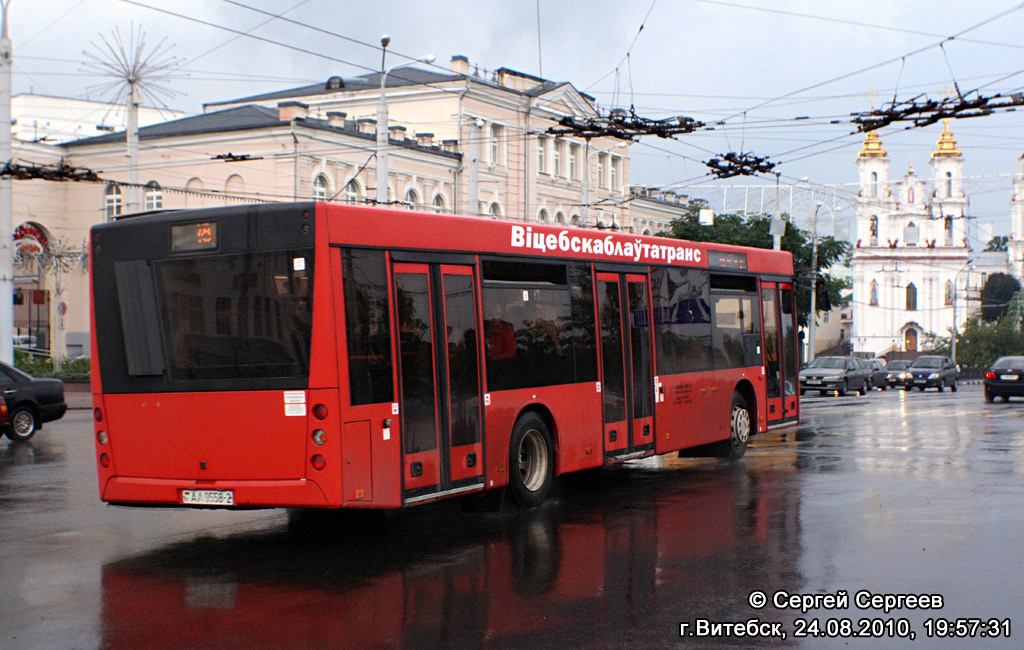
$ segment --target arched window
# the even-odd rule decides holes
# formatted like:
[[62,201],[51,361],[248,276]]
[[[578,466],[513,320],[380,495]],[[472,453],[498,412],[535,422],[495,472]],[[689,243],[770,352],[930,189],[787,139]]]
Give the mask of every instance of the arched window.
[[944,222],[944,230],[945,246],[953,246],[953,218],[950,216],[946,216]]
[[313,180],[313,199],[317,201],[325,201],[328,197],[329,182],[327,176],[323,174],[318,174]]
[[872,306],[878,306],[878,284],[876,280],[872,280],[870,284],[870,291],[869,304]]
[[244,181],[240,175],[236,174],[232,174],[226,181],[225,186],[225,192],[229,195],[239,196],[245,193],[245,186]]
[[564,212],[560,211],[559,210],[556,214],[555,219],[558,224],[565,224],[565,216]]
[[952,173],[948,170],[945,175],[946,187],[946,196],[951,199],[953,195],[953,182]]
[[108,220],[121,215],[123,210],[123,200],[120,187],[115,183],[109,183],[106,188],[105,193],[105,211],[106,219]]
[[904,240],[908,246],[916,246],[919,239],[919,227],[912,221],[904,228]]
[[952,305],[954,298],[954,286],[952,280],[947,280],[945,284],[945,305]]
[[911,188],[908,188],[908,203],[912,205],[915,201],[915,191],[913,187],[909,187]]
[[202,203],[202,197],[201,193],[205,191],[205,185],[202,180],[196,177],[194,177],[188,180],[185,187],[186,193],[185,201],[186,203],[186,207],[193,207]]
[[870,232],[869,235],[869,244],[873,246],[877,245],[878,241],[878,216],[872,216],[869,223]]
[[917,311],[917,291],[916,286],[911,282],[906,289],[906,311]]
[[871,181],[869,190],[870,192],[870,196],[874,198],[878,196],[878,172],[871,172]]
[[145,187],[144,205],[146,210],[158,210],[163,208],[162,195],[162,187],[155,181],[149,181]]
[[649,228],[645,228],[642,234],[645,236],[651,236],[652,234],[651,230]]
[[404,202],[406,203],[406,207],[411,210],[416,209],[419,203],[418,195],[415,189],[409,188],[405,194]]
[[501,218],[501,208],[499,203],[495,201],[490,203],[488,209],[488,214],[493,218]]
[[580,215],[576,214],[574,214],[571,218],[571,224],[575,226],[576,226],[580,225],[580,221],[581,219]]
[[542,223],[548,223],[550,218],[548,211],[543,207],[538,214],[538,220]]
[[432,203],[433,208],[433,212],[437,213],[441,213],[446,211],[446,204],[444,196],[439,193],[434,196]]
[[350,204],[359,202],[359,184],[354,180],[345,185],[344,198],[345,202]]

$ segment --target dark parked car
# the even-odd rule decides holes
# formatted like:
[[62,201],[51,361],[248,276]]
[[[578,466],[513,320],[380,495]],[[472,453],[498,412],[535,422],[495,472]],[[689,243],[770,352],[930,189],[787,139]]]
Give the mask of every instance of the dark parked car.
[[870,383],[872,388],[877,388],[884,391],[888,386],[886,365],[884,361],[880,359],[873,358],[867,360],[871,368]]
[[824,356],[815,358],[805,368],[800,371],[800,391],[802,395],[808,390],[818,390],[821,395],[834,390],[840,397],[853,389],[863,396],[870,388],[871,367],[866,360],[848,356]]
[[889,387],[901,387],[905,386],[908,375],[907,369],[910,365],[911,361],[907,360],[894,360],[886,363],[887,379],[887,383]]
[[984,394],[986,402],[992,402],[997,396],[1002,397],[1004,401],[1009,401],[1010,396],[1019,396],[1024,397],[1024,356],[1008,356],[998,358],[987,370],[984,375]]
[[7,437],[15,441],[29,440],[44,423],[61,418],[67,410],[64,394],[63,382],[57,379],[37,378],[0,362],[0,388],[7,406],[7,421],[2,426]]
[[907,369],[908,376],[906,382],[905,388],[917,388],[922,391],[929,387],[935,387],[941,393],[947,385],[955,392],[957,391],[957,383],[960,373],[959,367],[948,357],[932,355],[924,355],[916,358]]

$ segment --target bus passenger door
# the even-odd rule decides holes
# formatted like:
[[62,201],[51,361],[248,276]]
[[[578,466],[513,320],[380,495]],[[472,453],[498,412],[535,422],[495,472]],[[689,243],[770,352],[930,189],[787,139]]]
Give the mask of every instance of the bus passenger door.
[[604,442],[605,458],[614,458],[638,453],[653,448],[653,368],[651,356],[650,304],[647,277],[642,275],[605,273],[597,273],[598,306],[601,352],[601,380],[604,426]]
[[483,483],[483,469],[479,379],[480,364],[476,312],[477,299],[474,267],[456,265],[395,263],[394,270],[398,332],[400,407],[403,459],[403,501],[410,504],[439,494],[469,490]]
[[766,422],[768,427],[797,419],[797,406],[796,389],[798,382],[795,354],[794,325],[792,298],[792,285],[787,283],[761,282],[761,296],[763,320],[765,386],[766,402]]

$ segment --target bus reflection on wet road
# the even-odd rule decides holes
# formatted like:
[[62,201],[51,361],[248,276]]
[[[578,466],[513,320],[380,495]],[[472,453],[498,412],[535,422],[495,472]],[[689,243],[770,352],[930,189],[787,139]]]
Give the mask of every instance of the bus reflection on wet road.
[[[709,460],[652,459],[563,478],[550,502],[534,511],[464,512],[459,502],[439,503],[391,513],[236,513],[123,509],[101,506],[95,498],[88,427],[51,425],[30,446],[0,448],[0,648],[59,647],[119,649],[238,648],[660,648],[679,644],[680,623],[742,621],[777,623],[788,639],[688,637],[686,645],[716,646],[889,647],[910,642],[879,639],[796,638],[797,619],[844,620],[907,619],[920,646],[964,647],[964,641],[926,639],[926,618],[999,618],[1024,626],[1024,598],[1020,592],[1024,451],[1024,403],[984,405],[978,387],[965,387],[955,395],[886,393],[805,400],[804,424],[786,435],[763,438],[736,466]],[[853,599],[860,590],[876,594],[940,594],[944,605],[938,610],[860,608]],[[805,612],[773,604],[776,593],[826,595],[848,593],[848,607]],[[31,542],[64,525],[71,527],[42,550]],[[1015,638],[977,639],[985,647],[1017,647]],[[769,605],[755,610],[749,603],[755,590],[768,594]]]

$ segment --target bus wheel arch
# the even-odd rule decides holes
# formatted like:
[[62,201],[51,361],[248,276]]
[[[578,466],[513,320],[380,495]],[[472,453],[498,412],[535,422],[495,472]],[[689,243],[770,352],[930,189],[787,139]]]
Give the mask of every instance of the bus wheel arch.
[[740,381],[735,388],[730,407],[729,425],[730,429],[729,438],[719,443],[716,455],[720,458],[731,461],[737,461],[744,456],[749,441],[749,437],[757,432],[757,408],[756,394],[751,384],[747,381]]
[[517,417],[510,440],[508,469],[509,473],[508,489],[517,503],[523,508],[533,508],[543,502],[550,490],[556,473],[556,443],[553,422],[550,412],[542,407],[535,406],[524,409]]

